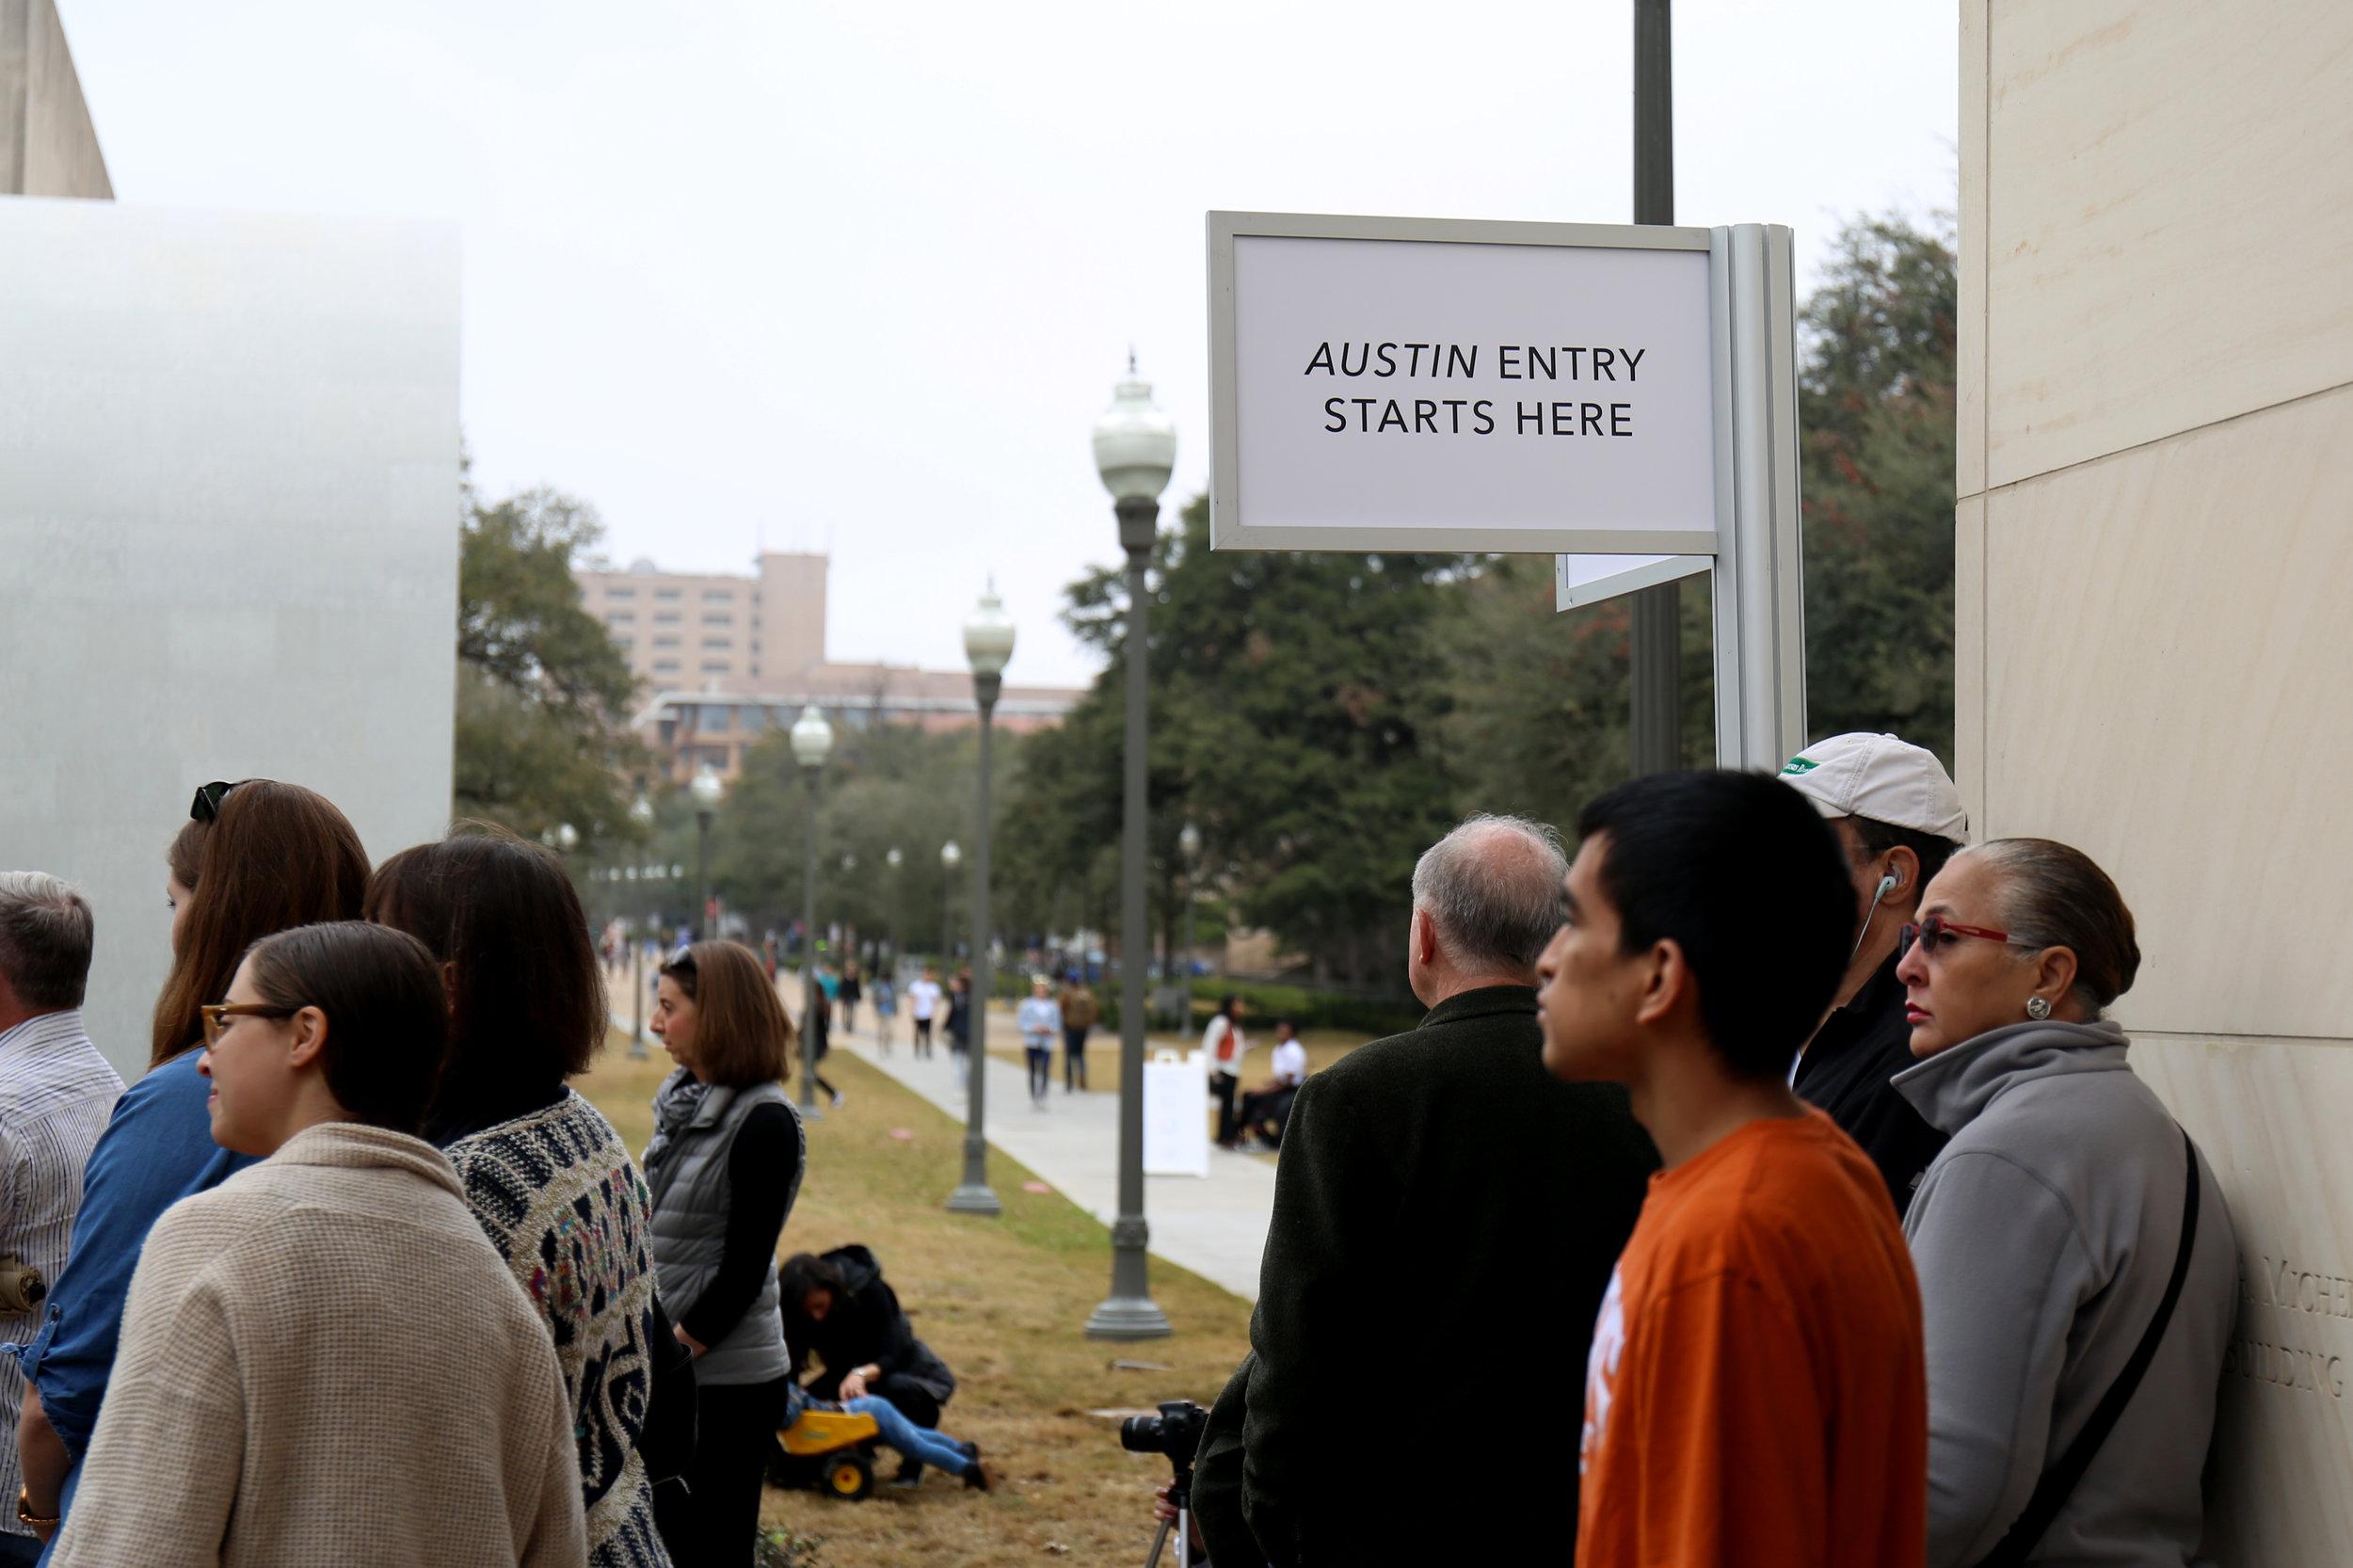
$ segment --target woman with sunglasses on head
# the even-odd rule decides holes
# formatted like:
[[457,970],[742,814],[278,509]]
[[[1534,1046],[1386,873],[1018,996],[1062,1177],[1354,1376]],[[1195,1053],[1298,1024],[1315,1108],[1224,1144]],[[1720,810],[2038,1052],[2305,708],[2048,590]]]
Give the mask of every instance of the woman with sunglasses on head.
[[[142,1563],[430,1563],[445,1568],[580,1565],[585,1548],[571,1408],[543,1321],[475,1221],[449,1160],[418,1136],[444,1052],[446,1002],[433,956],[412,936],[376,925],[345,920],[287,931],[255,943],[203,1021],[212,1134],[222,1146],[262,1162],[173,1207],[153,1225],[129,1293],[115,1376],[88,1457],[79,1503],[56,1547],[60,1568]],[[445,1361],[420,1351],[421,1332],[452,1352]]]
[[46,1540],[72,1504],[77,1476],[106,1395],[127,1289],[150,1229],[171,1203],[216,1186],[248,1160],[214,1142],[207,1109],[209,1089],[199,1072],[203,1006],[223,997],[244,950],[262,937],[297,925],[358,918],[370,869],[360,839],[344,814],[319,793],[290,783],[253,779],[204,785],[167,853],[172,963],[154,1012],[149,1071],[123,1094],[89,1160],[65,1270],[52,1287],[41,1332],[18,1353],[28,1379],[19,1431],[23,1480],[19,1518]]
[[455,837],[398,853],[379,867],[367,890],[367,918],[420,938],[441,966],[450,994],[450,1046],[424,1130],[454,1165],[476,1218],[546,1321],[571,1400],[592,1568],[660,1568],[670,1561],[656,1529],[653,1483],[680,1476],[692,1459],[693,1371],[657,1301],[650,1241],[650,1192],[617,1132],[567,1080],[585,1071],[609,1029],[606,993],[582,906],[563,865],[551,852],[495,828],[470,828]]
[[1894,1087],[1951,1141],[1929,1168],[1905,1220],[1923,1297],[1929,1400],[1929,1566],[2089,1561],[2179,1568],[2198,1550],[2202,1531],[2201,1482],[2237,1290],[2237,1247],[2220,1190],[2194,1144],[2127,1063],[2129,1038],[2104,1010],[2132,984],[2139,961],[2133,919],[2113,882],[2083,853],[2051,840],[2009,838],[1960,852],[1928,886],[1899,965],[1916,1064],[1895,1076]]
[[677,1318],[676,1337],[696,1355],[697,1434],[686,1497],[656,1495],[662,1534],[680,1568],[738,1568],[751,1561],[762,1481],[775,1433],[785,1421],[790,1367],[779,1319],[777,1244],[806,1168],[804,1128],[781,1086],[793,1043],[793,1029],[756,954],[733,941],[703,941],[681,950],[660,971],[652,1028],[678,1066],[654,1098],[655,1130],[643,1160],[653,1201],[652,1247],[663,1295]]

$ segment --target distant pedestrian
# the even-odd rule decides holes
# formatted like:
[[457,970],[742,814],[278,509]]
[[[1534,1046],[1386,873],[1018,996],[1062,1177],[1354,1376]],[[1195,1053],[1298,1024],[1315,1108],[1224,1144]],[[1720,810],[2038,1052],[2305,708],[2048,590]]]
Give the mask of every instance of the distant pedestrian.
[[809,1014],[807,1023],[808,1048],[805,1055],[794,1056],[797,1070],[808,1076],[811,1085],[826,1094],[832,1105],[838,1109],[845,1096],[821,1074],[820,1067],[830,1049],[831,1020],[828,1010],[822,1003]]
[[[418,1136],[442,1054],[447,1006],[436,964],[413,936],[350,920],[288,930],[256,944],[202,1015],[211,1124],[219,1144],[263,1162],[173,1206],[149,1234],[129,1295],[113,1381],[54,1560],[62,1568],[152,1564],[434,1563],[461,1568],[576,1568],[587,1557],[573,1414],[545,1323],[477,1223],[446,1158]],[[430,1341],[451,1356],[439,1376],[419,1365],[420,1345]]]
[[359,918],[369,872],[368,856],[349,821],[326,798],[298,785],[252,779],[211,782],[200,789],[166,856],[172,959],[153,1016],[150,1068],[122,1094],[88,1160],[65,1270],[47,1294],[42,1330],[18,1355],[29,1380],[22,1418],[24,1507],[37,1519],[70,1515],[117,1357],[124,1304],[150,1229],[175,1201],[214,1189],[253,1160],[215,1142],[208,1105],[211,1090],[199,1069],[205,1034],[201,1009],[226,995],[242,955],[258,939],[291,927]]
[[1238,1146],[1237,1096],[1241,1061],[1248,1048],[1240,1022],[1246,1010],[1241,997],[1227,993],[1204,1032],[1202,1048],[1210,1067],[1210,1091],[1220,1105],[1215,1143],[1228,1151]]
[[1045,1110],[1050,1086],[1052,1042],[1063,1027],[1063,1015],[1051,993],[1051,981],[1043,973],[1032,976],[1032,995],[1021,1002],[1016,1019],[1023,1038],[1030,1093],[1034,1109]]
[[873,989],[873,1000],[878,1020],[877,1033],[882,1056],[891,1055],[898,1005],[898,994],[888,973],[877,975]]
[[[1765,775],[1721,772],[1656,774],[1614,788],[1585,806],[1566,882],[1566,920],[1540,960],[1544,1063],[1565,1081],[1622,1083],[1663,1158],[1593,1327],[1581,1431],[1578,1568],[1727,1568],[1792,1563],[1825,1568],[1921,1568],[1926,1542],[1927,1406],[1921,1298],[1884,1180],[1854,1142],[1786,1087],[1795,1054],[1832,1003],[1854,937],[1853,894],[1836,838],[1810,805]],[[2024,1330],[2010,1316],[1998,1336]]]
[[969,1048],[972,1007],[971,978],[968,970],[960,970],[952,980],[945,1028],[952,1059],[961,1064]]
[[918,1058],[930,1058],[934,1053],[934,1024],[943,998],[936,967],[926,965],[919,978],[907,987],[907,1000],[912,1029],[912,1043],[914,1053]]
[[653,1199],[652,1248],[664,1299],[678,1320],[674,1336],[696,1355],[697,1445],[686,1496],[656,1496],[663,1529],[680,1568],[742,1567],[752,1560],[766,1458],[785,1413],[790,1364],[781,1328],[776,1250],[806,1170],[806,1133],[781,1084],[794,1038],[791,1021],[750,951],[729,941],[697,943],[665,965],[653,1030],[679,1066],[654,1098],[655,1130],[643,1160]]
[[[94,938],[91,908],[80,891],[45,872],[0,872],[0,1145],[9,1157],[6,1181],[0,1185],[0,1334],[17,1343],[31,1340],[41,1326],[41,1296],[64,1270],[70,1237],[82,1198],[84,1168],[123,1088],[120,1079],[88,1039],[81,1014]],[[0,1536],[0,1563],[33,1563],[41,1548],[31,1528],[3,1514],[8,1533]],[[24,1403],[24,1377],[13,1359],[0,1358],[0,1411],[14,1412]],[[19,1474],[16,1427],[0,1423],[0,1497]]]
[[1088,1087],[1086,1050],[1089,1033],[1099,1018],[1099,1003],[1081,971],[1072,971],[1067,977],[1060,998],[1064,1051],[1065,1094]]
[[837,989],[842,1028],[846,1033],[855,1033],[857,1009],[864,997],[864,989],[858,964],[854,959],[844,963]]
[[[496,830],[475,829],[392,856],[370,880],[368,918],[423,939],[449,984],[450,1043],[424,1133],[452,1161],[476,1219],[548,1325],[573,1412],[591,1568],[649,1568],[668,1560],[656,1527],[655,1484],[681,1480],[694,1459],[692,1361],[659,1305],[649,1244],[651,1192],[617,1131],[566,1081],[586,1070],[608,1032],[604,988],[577,933],[584,929],[581,905],[561,860],[541,846]],[[566,1280],[597,1281],[595,1290],[568,1289]]]

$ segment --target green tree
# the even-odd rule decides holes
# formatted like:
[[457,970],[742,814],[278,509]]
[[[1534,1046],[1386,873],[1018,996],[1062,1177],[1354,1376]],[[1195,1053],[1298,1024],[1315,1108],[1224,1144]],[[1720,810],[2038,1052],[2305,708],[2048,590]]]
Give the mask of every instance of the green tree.
[[[1216,880],[1234,890],[1242,920],[1271,928],[1332,980],[1385,988],[1398,984],[1396,955],[1412,861],[1447,823],[1456,790],[1437,731],[1449,703],[1449,680],[1437,657],[1437,627],[1462,563],[1455,556],[1209,552],[1207,501],[1196,500],[1156,545],[1147,675],[1153,707],[1148,776],[1152,904],[1162,940],[1181,920],[1182,876],[1176,840],[1188,819],[1199,826]],[[1032,741],[1009,811],[1033,828],[1043,874],[1072,881],[1096,871],[1118,845],[1125,710],[1124,578],[1104,570],[1071,586],[1066,620],[1080,636],[1105,650],[1111,664],[1061,731]]]
[[535,488],[485,507],[469,496],[460,544],[454,808],[456,815],[495,821],[531,837],[569,822],[587,843],[637,835],[627,809],[651,761],[625,724],[635,683],[625,658],[602,626],[583,608],[572,569],[589,560],[602,532],[593,508],[552,490]]
[[1810,734],[1855,729],[1892,730],[1951,761],[1957,278],[1949,228],[1942,220],[1924,230],[1897,216],[1856,219],[1843,230],[1834,258],[1801,312],[1805,352],[1800,384]]

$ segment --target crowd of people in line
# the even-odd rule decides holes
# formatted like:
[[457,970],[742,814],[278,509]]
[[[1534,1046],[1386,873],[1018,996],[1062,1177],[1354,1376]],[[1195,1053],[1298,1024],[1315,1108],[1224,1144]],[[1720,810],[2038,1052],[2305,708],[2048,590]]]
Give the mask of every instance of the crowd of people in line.
[[[2181,1568],[2201,1549],[2203,1473],[2237,1294],[2237,1240],[2214,1170],[2128,1061],[2130,1040],[2106,1013],[2140,968],[2133,915],[2109,875],[2074,847],[2028,837],[1971,843],[1959,792],[1933,755],[1888,735],[1845,734],[1810,746],[1781,774],[1670,773],[1614,788],[1583,808],[1573,859],[1552,827],[1512,817],[1474,817],[1423,855],[1414,873],[1406,978],[1428,1012],[1417,1030],[1359,1048],[1305,1082],[1291,1104],[1248,1354],[1209,1413],[1190,1499],[1197,1543],[1217,1564],[1570,1560],[1584,1568],[1961,1568],[2034,1563]],[[1468,1486],[1436,1483],[1452,1460],[1407,1430],[1412,1411],[1493,1463]],[[1410,1373],[1399,1368],[1401,1334],[1421,1338]]]
[[916,1485],[926,1463],[985,1490],[993,1476],[975,1447],[936,1432],[954,1379],[918,1339],[864,1248],[776,1260],[808,1158],[802,1124],[783,1090],[795,1032],[758,953],[731,941],[691,943],[659,966],[650,1027],[673,1060],[641,1160],[571,1084],[607,1037],[609,1002],[584,910],[555,855],[498,829],[468,826],[373,867],[344,814],[302,786],[253,778],[204,785],[165,855],[171,947],[142,1076],[127,1087],[88,1038],[81,1010],[97,932],[89,902],[63,880],[36,871],[0,873],[0,1391],[19,1418],[0,1439],[0,1480],[16,1497],[0,1528],[0,1564],[368,1563],[696,1568],[752,1560],[763,1480],[780,1430],[812,1404],[871,1415]]
[[[1958,792],[1933,757],[1889,735],[1841,735],[1807,749],[1777,777],[1708,771],[1638,779],[1585,807],[1573,859],[1547,825],[1476,816],[1425,853],[1414,872],[1406,980],[1428,1011],[1417,1030],[1362,1047],[1313,1076],[1286,1020],[1271,1083],[1241,1096],[1246,1007],[1228,997],[1205,1033],[1225,1142],[1270,1128],[1283,1143],[1249,1353],[1209,1413],[1192,1499],[1202,1546],[1223,1565],[1569,1559],[1587,1568],[1647,1565],[2185,1564],[2202,1535],[2201,1481],[2237,1288],[2237,1248],[2221,1190],[2195,1144],[2134,1072],[2110,1007],[2140,968],[2133,916],[2111,878],[2077,849],[2036,838],[1970,843]],[[171,953],[140,1078],[125,1089],[81,1022],[95,925],[82,895],[43,872],[0,872],[1,1392],[21,1413],[0,1469],[18,1493],[0,1563],[740,1564],[749,1560],[776,1432],[813,1407],[871,1415],[914,1485],[927,1465],[987,1489],[978,1448],[937,1431],[955,1386],[862,1246],[776,1258],[808,1162],[805,1130],[784,1089],[795,1032],[760,953],[727,940],[686,945],[658,968],[651,1027],[673,1060],[641,1160],[573,1087],[608,1030],[606,994],[579,900],[554,855],[498,830],[467,829],[371,865],[344,814],[300,786],[257,779],[204,786],[166,853]],[[1477,1487],[1374,1485],[1364,1444],[1430,1395],[1394,1375],[1400,1317],[1435,1336],[1417,1373],[1452,1394],[1504,1472]],[[1055,1030],[1075,1088],[1091,1016],[1040,976],[1019,1016],[1036,1096]],[[918,1050],[971,1008],[968,980],[904,989]]]

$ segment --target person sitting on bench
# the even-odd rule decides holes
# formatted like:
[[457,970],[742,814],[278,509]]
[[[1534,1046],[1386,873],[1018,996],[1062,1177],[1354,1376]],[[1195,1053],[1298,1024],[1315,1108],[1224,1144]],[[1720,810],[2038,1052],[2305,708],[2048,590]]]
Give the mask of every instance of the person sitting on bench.
[[1279,1147],[1291,1105],[1308,1072],[1306,1054],[1292,1019],[1281,1018],[1275,1023],[1276,1042],[1272,1060],[1273,1078],[1264,1087],[1244,1095],[1240,1118],[1243,1131],[1257,1135],[1270,1147]]

